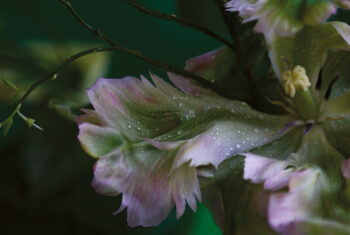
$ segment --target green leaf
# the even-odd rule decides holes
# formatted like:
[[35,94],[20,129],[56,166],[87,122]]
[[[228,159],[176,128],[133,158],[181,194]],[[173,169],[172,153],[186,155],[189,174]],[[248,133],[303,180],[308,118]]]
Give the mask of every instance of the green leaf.
[[346,156],[350,156],[350,144],[349,146],[350,140],[350,119],[349,117],[345,117],[344,119],[336,121],[328,121],[323,123],[322,126],[329,141],[332,145],[333,146],[344,155]]
[[295,225],[293,231],[295,231],[295,234],[323,234],[342,235],[346,235],[350,234],[350,226],[330,220],[324,219],[307,219],[309,220],[304,220],[299,223]]
[[8,136],[7,135],[12,126],[13,122],[12,116],[11,118],[7,119],[8,120],[4,123],[3,124],[3,132],[4,136]]
[[57,111],[62,117],[68,119],[66,120],[74,121],[76,116],[73,112],[73,109],[76,109],[81,108],[87,105],[87,102],[83,101],[84,102],[79,102],[71,100],[65,100],[55,99],[51,99],[50,101],[49,99],[48,107]]
[[6,85],[16,91],[21,92],[26,90],[27,89],[22,89],[17,87],[14,83],[7,79],[2,77],[1,79],[5,85]]
[[319,93],[320,97],[324,97],[327,91],[332,80],[339,76],[338,80],[333,85],[329,99],[329,101],[341,95],[345,92],[350,88],[350,66],[349,68],[350,60],[350,53],[347,51],[341,51],[337,50],[335,51],[330,51],[327,56],[327,59],[322,69],[322,85]]

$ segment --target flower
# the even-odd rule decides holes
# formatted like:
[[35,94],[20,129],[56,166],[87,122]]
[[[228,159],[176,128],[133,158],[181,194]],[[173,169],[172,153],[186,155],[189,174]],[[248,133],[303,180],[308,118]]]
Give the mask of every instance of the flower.
[[311,84],[304,68],[299,65],[298,65],[292,70],[288,70],[283,73],[282,77],[284,82],[285,92],[291,96],[292,98],[294,97],[297,90],[300,90],[307,91]]
[[151,75],[154,86],[145,78],[138,79],[131,77],[120,79],[99,79],[87,92],[93,106],[95,110],[83,110],[87,113],[77,118],[80,132],[78,138],[84,150],[90,155],[98,159],[94,169],[95,174],[93,185],[96,191],[105,195],[114,196],[123,193],[122,204],[117,213],[126,208],[128,213],[128,225],[133,226],[156,226],[167,216],[176,203],[178,219],[184,212],[186,203],[196,211],[196,199],[201,200],[201,195],[198,177],[201,173],[200,167],[211,166],[216,167],[226,159],[240,152],[249,150],[265,144],[282,136],[276,133],[282,129],[284,125],[293,119],[289,116],[276,116],[260,113],[252,109],[246,104],[242,102],[227,100],[204,90],[198,91],[196,85],[180,76],[169,73],[169,77],[177,84],[187,83],[184,93],[171,86],[155,75]]
[[[321,234],[346,234],[350,232],[350,225],[342,220],[338,220],[328,216],[334,212],[329,210],[342,210],[343,206],[337,203],[336,197],[342,189],[340,185],[341,179],[339,178],[340,164],[342,158],[341,154],[331,147],[326,139],[323,131],[320,127],[316,127],[308,134],[300,148],[296,153],[283,161],[248,153],[245,154],[244,178],[254,183],[264,183],[264,189],[272,191],[270,195],[267,212],[269,223],[274,230],[282,234],[307,234],[311,231],[320,231]],[[312,157],[311,149],[315,149],[316,145],[322,149],[318,149],[318,158]],[[325,157],[328,156],[334,159],[328,159],[329,162],[322,162],[321,156]],[[343,163],[343,175],[347,166],[347,161]],[[306,146],[311,144],[315,146],[310,146],[307,150]],[[319,164],[312,164],[316,160]],[[287,187],[289,191],[282,190]],[[324,204],[325,199],[329,202]]]
[[238,11],[240,15],[244,18],[244,22],[250,22],[248,21],[259,20],[255,28],[257,32],[262,32],[265,34],[269,34],[274,33],[278,35],[290,35],[295,33],[302,29],[306,25],[316,25],[324,22],[331,15],[336,13],[338,7],[349,8],[350,4],[348,0],[338,1],[331,0],[321,1],[315,1],[309,0],[305,1],[285,0],[284,1],[280,0],[231,0],[226,5],[229,11]]

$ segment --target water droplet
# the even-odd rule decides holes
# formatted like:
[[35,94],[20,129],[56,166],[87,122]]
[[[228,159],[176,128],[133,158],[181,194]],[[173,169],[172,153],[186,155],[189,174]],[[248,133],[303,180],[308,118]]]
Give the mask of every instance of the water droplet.
[[241,145],[240,144],[236,144],[236,148],[239,149],[241,148]]
[[254,132],[257,133],[261,132],[260,131],[258,128],[254,128]]
[[182,107],[183,105],[183,103],[179,103],[179,107]]
[[239,134],[241,134],[241,131],[239,130],[236,132]]
[[132,126],[130,125],[128,125],[128,127],[130,130]]

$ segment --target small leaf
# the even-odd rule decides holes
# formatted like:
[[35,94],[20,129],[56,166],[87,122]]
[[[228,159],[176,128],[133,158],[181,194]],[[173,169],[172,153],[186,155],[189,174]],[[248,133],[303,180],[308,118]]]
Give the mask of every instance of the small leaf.
[[69,100],[51,99],[48,104],[48,107],[58,112],[58,114],[62,116],[62,117],[72,121],[74,121],[76,116],[73,112],[72,109],[82,108],[82,107],[86,106],[86,102],[82,101],[81,102],[77,101]]
[[4,123],[3,124],[4,129],[3,130],[4,136],[8,136],[7,135],[9,131],[12,126],[13,122],[13,119],[11,118],[9,119]]
[[18,92],[23,91],[24,91],[24,89],[18,88],[14,83],[7,79],[3,78],[1,78],[1,79],[5,85],[15,90],[16,91],[20,91]]

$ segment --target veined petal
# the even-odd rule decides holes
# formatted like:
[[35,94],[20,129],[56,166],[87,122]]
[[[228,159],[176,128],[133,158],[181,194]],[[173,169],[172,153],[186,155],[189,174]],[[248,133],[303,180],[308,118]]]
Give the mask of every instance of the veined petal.
[[[278,174],[288,166],[288,163],[285,161],[276,160],[271,158],[262,157],[254,154],[246,153],[248,154],[243,154],[245,157],[244,176],[243,176],[245,180],[249,180],[253,183],[261,183],[273,177],[277,174]],[[281,187],[283,187],[288,184],[283,185],[283,183],[282,183]],[[282,181],[284,182],[285,180]]]
[[176,74],[168,72],[168,76],[173,84],[187,95],[200,96],[218,96],[215,92],[207,88],[204,88],[199,85],[198,82],[195,81]]
[[214,82],[215,81],[219,81],[225,79],[232,74],[232,68],[235,61],[235,57],[231,49],[226,47],[222,47],[224,48],[217,49],[187,60],[185,69],[190,72],[195,73],[205,78],[210,81]]
[[127,208],[128,224],[132,227],[140,225],[145,226],[155,226],[165,219],[173,207],[173,201],[171,197],[171,190],[169,187],[167,175],[167,165],[171,156],[151,146],[145,145],[137,148],[121,151],[123,152],[113,152],[103,157],[96,163],[95,170],[95,176],[92,184],[96,191],[102,194],[107,195],[114,196],[120,193],[123,193],[122,203],[121,208],[115,213],[118,213],[125,208]]
[[289,191],[286,193],[277,193],[270,196],[268,215],[270,224],[277,232],[284,232],[289,224],[309,217],[319,209],[320,197],[320,192],[329,185],[323,183],[322,175],[320,170],[316,168],[311,168],[301,171],[297,171],[293,173],[289,182]]
[[80,142],[83,149],[90,155],[96,158],[103,156],[117,149],[122,145],[124,141],[116,130],[109,127],[102,127],[98,126],[88,123],[84,123],[79,125],[80,132],[79,133],[78,138]]
[[262,116],[253,118],[242,121],[236,120],[232,115],[232,119],[217,121],[213,124],[211,128],[187,142],[179,151],[173,164],[174,169],[180,166],[189,160],[191,166],[199,166],[212,165],[216,167],[224,160],[239,153],[240,153],[263,145],[281,137],[275,134],[283,128],[281,124],[286,122],[278,118],[273,122],[273,117],[260,114]]

